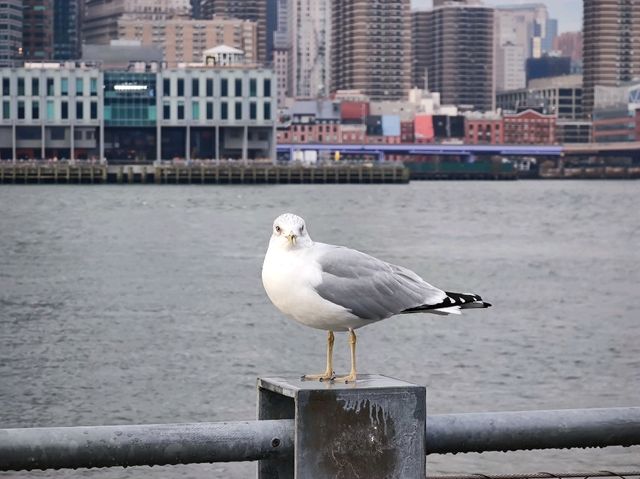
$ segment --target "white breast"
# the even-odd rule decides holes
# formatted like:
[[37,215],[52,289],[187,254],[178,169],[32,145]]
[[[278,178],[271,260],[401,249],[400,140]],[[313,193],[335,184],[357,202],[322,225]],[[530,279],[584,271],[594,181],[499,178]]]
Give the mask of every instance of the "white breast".
[[324,299],[317,294],[313,287],[321,282],[321,272],[319,266],[312,261],[310,254],[312,248],[304,248],[289,250],[270,246],[263,263],[262,276],[263,285],[270,299],[278,309],[298,322],[314,328],[328,330],[345,331],[350,327],[356,327],[360,326],[351,323],[361,321],[343,307],[332,303]]

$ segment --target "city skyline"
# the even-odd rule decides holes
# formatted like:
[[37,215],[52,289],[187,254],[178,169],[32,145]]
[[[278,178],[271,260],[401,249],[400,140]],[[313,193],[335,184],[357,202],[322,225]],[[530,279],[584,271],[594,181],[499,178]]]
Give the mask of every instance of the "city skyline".
[[[542,0],[483,0],[484,4],[496,6],[520,4],[542,3],[546,5],[548,9],[550,17],[558,19],[559,27],[559,32],[582,31],[582,13],[583,9],[582,0],[563,0],[562,2],[554,1],[554,2]],[[411,3],[413,9],[428,9],[432,8],[433,0],[412,0]]]

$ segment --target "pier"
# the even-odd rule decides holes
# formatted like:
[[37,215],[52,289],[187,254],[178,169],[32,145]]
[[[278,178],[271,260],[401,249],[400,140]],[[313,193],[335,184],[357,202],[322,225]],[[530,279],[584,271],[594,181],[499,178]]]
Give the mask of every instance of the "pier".
[[310,166],[296,165],[274,165],[270,163],[252,163],[226,162],[202,164],[120,165],[104,165],[97,163],[13,163],[0,163],[0,184],[146,184],[260,184],[403,184],[409,182],[410,175],[409,170],[400,164],[350,164]]
[[[257,384],[259,420],[207,423],[0,429],[0,471],[73,468],[119,467],[243,461],[258,461],[258,477],[287,479],[348,477],[424,479],[428,455],[435,454],[640,445],[640,407],[427,415],[426,387],[378,375],[361,375],[355,384],[326,383],[282,377],[260,378]],[[621,478],[623,473],[609,473]]]

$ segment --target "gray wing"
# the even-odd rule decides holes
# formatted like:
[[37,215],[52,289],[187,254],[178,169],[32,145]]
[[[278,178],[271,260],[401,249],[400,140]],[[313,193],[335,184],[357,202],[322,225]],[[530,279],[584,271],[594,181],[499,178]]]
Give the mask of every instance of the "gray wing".
[[404,310],[426,304],[438,304],[446,297],[444,292],[426,282],[411,270],[385,262],[358,251],[342,247],[315,243],[320,253],[316,259],[322,270],[322,282],[314,288],[321,297],[346,308],[361,319],[377,321],[399,313]]

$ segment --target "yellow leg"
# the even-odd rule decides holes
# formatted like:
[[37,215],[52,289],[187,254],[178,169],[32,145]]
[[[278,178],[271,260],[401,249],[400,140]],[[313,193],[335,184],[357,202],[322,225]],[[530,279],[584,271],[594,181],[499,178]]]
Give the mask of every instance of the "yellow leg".
[[321,381],[328,380],[332,380],[335,376],[333,369],[332,361],[334,340],[334,334],[332,331],[328,331],[327,340],[327,363],[325,372],[321,374],[306,375],[302,376],[302,380],[317,380]]
[[349,375],[333,379],[334,381],[347,383],[356,381],[356,336],[354,330],[350,328],[349,331],[349,340],[351,355],[351,370]]

